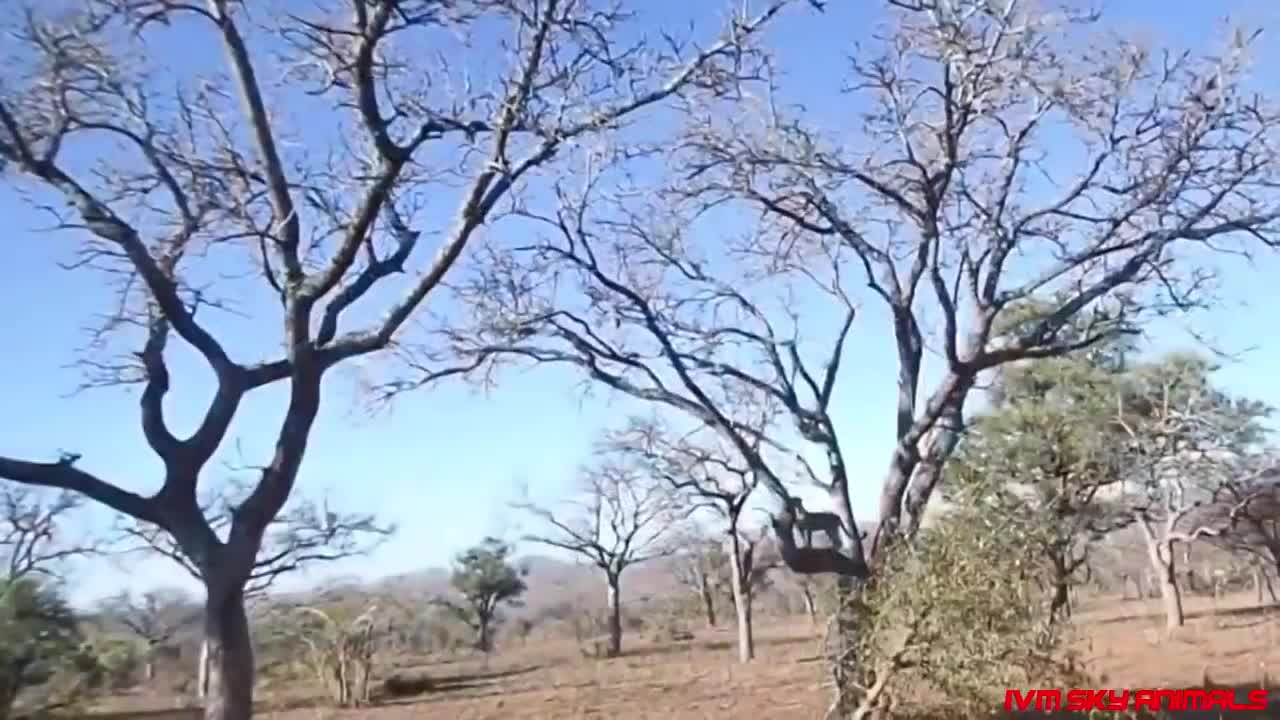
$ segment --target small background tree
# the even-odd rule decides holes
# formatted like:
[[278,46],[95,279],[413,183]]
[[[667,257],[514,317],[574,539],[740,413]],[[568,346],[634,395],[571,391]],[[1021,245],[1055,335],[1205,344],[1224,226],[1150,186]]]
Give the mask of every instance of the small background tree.
[[1167,631],[1172,632],[1185,624],[1177,551],[1198,540],[1230,532],[1232,508],[1223,506],[1230,501],[1223,489],[1248,476],[1264,454],[1265,427],[1261,421],[1271,412],[1265,405],[1247,399],[1230,397],[1213,386],[1210,374],[1214,368],[1201,357],[1173,353],[1156,362],[1135,368],[1118,400],[1114,420],[1124,431],[1130,445],[1130,464],[1136,488],[1131,499],[1133,516],[1146,542],[1151,569],[1155,574],[1165,609]]
[[105,600],[101,605],[101,611],[108,618],[116,621],[145,646],[144,674],[146,681],[152,681],[155,677],[157,656],[171,643],[179,632],[193,626],[201,616],[201,607],[185,591],[173,589],[143,592],[138,597],[126,590]]
[[[1046,562],[1045,584],[1049,589],[1050,610],[1054,618],[1071,614],[1071,592],[1088,560],[1093,540],[1128,524],[1133,518],[1114,492],[1127,477],[1129,459],[1123,451],[1124,440],[1118,427],[1106,421],[1114,406],[1119,379],[1120,354],[1097,351],[1066,358],[1051,358],[1001,369],[995,394],[997,401],[992,411],[971,422],[958,447],[954,467],[942,492],[947,500],[959,494],[986,505],[991,513],[1038,517],[1039,536],[1029,539]],[[980,486],[992,492],[982,497],[967,495]]]
[[599,464],[583,469],[579,494],[562,510],[554,511],[529,502],[519,502],[514,506],[544,523],[545,530],[524,536],[527,541],[563,550],[587,560],[604,574],[607,591],[607,620],[608,640],[604,653],[613,658],[621,653],[623,632],[621,588],[621,576],[630,567],[674,553],[675,547],[667,540],[677,534],[677,523],[688,513],[676,504],[667,486],[653,478],[646,477],[633,466],[611,461],[605,456]]
[[272,641],[287,653],[291,648],[300,655],[302,662],[325,689],[332,703],[339,708],[367,705],[371,701],[378,651],[389,636],[389,623],[382,603],[361,594],[351,597],[322,596],[305,605],[285,604],[272,608],[265,618]]
[[693,530],[677,539],[681,550],[673,556],[672,570],[675,580],[694,594],[708,629],[718,626],[717,606],[730,580],[729,574],[731,570],[728,556],[721,542],[698,530]]
[[[762,538],[759,533],[752,534],[742,526],[743,515],[760,479],[746,464],[732,460],[738,454],[718,441],[715,433],[705,430],[677,436],[672,429],[655,418],[633,418],[624,430],[607,435],[605,447],[633,460],[647,473],[666,482],[671,492],[693,511],[706,510],[712,515],[727,545],[721,552],[729,561],[728,580],[735,613],[739,662],[745,663],[754,658],[753,598],[755,590],[763,580],[770,565],[756,556]],[[712,576],[703,576],[705,581],[712,580]]]
[[518,567],[509,561],[514,547],[496,537],[486,537],[480,544],[462,552],[455,559],[450,581],[454,589],[462,598],[461,603],[442,598],[435,601],[476,631],[475,647],[486,654],[493,650],[493,634],[500,619],[499,609],[502,605],[517,606],[519,597],[528,589],[525,580],[527,569]]

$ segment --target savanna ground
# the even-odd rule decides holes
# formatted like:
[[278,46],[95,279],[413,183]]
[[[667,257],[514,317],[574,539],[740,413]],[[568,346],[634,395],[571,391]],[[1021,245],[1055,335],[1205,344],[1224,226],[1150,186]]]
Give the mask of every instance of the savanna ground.
[[[591,718],[691,720],[698,718],[819,718],[829,700],[826,665],[820,656],[823,631],[803,619],[762,619],[757,630],[758,660],[746,666],[734,662],[733,627],[700,630],[691,642],[662,642],[636,634],[628,637],[623,657],[605,660],[584,658],[574,641],[548,639],[508,648],[487,660],[473,658],[425,662],[403,657],[382,668],[383,677],[393,671],[431,678],[432,689],[415,696],[386,699],[369,708],[341,710],[324,707],[316,700],[319,690],[296,683],[281,688],[264,681],[260,717],[275,720],[394,720],[429,717],[463,720],[538,718]],[[1187,625],[1171,638],[1166,637],[1158,599],[1083,598],[1076,614],[1076,650],[1100,687],[1220,687],[1254,688],[1280,680],[1280,611],[1260,606],[1251,592],[1221,598],[1187,597]],[[92,718],[171,720],[198,717],[197,711],[173,709],[179,700],[140,692],[101,703]],[[1234,715],[1217,711],[1169,715],[1182,718],[1226,718]],[[1243,717],[1280,717],[1280,709],[1235,715]],[[1280,691],[1271,700],[1273,708],[1280,708]],[[1004,691],[994,688],[995,703]]]

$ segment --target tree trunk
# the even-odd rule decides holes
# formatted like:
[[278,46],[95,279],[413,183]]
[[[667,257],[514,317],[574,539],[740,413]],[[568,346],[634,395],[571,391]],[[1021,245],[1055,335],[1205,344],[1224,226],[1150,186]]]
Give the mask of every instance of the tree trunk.
[[1180,589],[1178,583],[1178,578],[1174,543],[1167,540],[1161,540],[1157,542],[1148,542],[1149,556],[1156,578],[1166,615],[1166,630],[1171,633],[1185,624],[1185,620]]
[[1058,621],[1071,618],[1071,612],[1069,590],[1069,586],[1065,583],[1059,580],[1055,580],[1050,609],[1050,616],[1053,620]]
[[754,643],[752,621],[752,602],[751,589],[748,585],[749,580],[744,577],[743,557],[738,534],[731,533],[732,552],[731,562],[732,566],[731,587],[736,614],[738,659],[740,663],[750,662],[754,657]]
[[251,720],[253,713],[253,698],[255,671],[254,658],[242,587],[228,589],[224,587],[220,593],[209,587],[205,611],[204,643],[207,650],[207,685],[204,706],[204,720]]
[[608,577],[608,628],[609,640],[607,657],[616,657],[621,654],[622,638],[622,626],[619,576],[611,573]]
[[801,589],[804,607],[812,626],[817,624],[817,608],[812,589],[808,583],[801,583]]
[[717,627],[717,619],[714,594],[709,583],[703,581],[699,590],[703,605],[707,624],[711,628]]
[[1174,573],[1170,571],[1163,574],[1160,588],[1166,615],[1166,627],[1170,632],[1184,625],[1185,621],[1180,590]]
[[1050,618],[1054,621],[1058,621],[1071,618],[1070,585],[1070,574],[1066,566],[1066,562],[1063,558],[1053,557],[1052,562],[1053,567],[1052,588],[1052,594],[1050,604]]
[[208,696],[209,682],[209,647],[207,639],[202,637],[198,662],[197,681],[197,688],[196,693],[198,698],[202,700]]
[[1198,589],[1197,579],[1195,574],[1191,551],[1191,543],[1185,543],[1183,547],[1183,562],[1184,572],[1186,577],[1185,584],[1186,591],[1195,594]]
[[477,647],[481,652],[486,654],[490,653],[492,649],[491,626],[491,618],[483,617],[478,618],[478,630]]
[[751,590],[743,587],[741,600],[736,602],[738,661],[742,663],[750,662],[754,657],[754,643],[752,609],[753,600]]

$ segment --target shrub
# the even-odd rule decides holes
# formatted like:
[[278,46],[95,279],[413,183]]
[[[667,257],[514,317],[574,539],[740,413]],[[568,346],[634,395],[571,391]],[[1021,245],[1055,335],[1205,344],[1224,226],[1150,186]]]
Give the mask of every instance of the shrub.
[[383,684],[383,692],[386,697],[393,698],[415,696],[431,691],[434,687],[434,681],[424,673],[395,673],[386,678]]
[[976,717],[982,708],[990,709],[992,687],[1059,686],[1070,681],[1058,655],[1065,626],[1052,624],[1034,583],[1042,571],[1040,556],[1029,546],[1035,535],[1018,518],[990,514],[964,505],[963,497],[960,504],[908,542],[901,543],[889,552],[876,576],[850,604],[850,619],[858,629],[844,659],[855,683],[860,705],[853,717],[864,717],[878,711],[889,714],[894,689],[908,683],[921,683],[944,694],[949,704],[964,706],[965,717]]
[[37,694],[47,706],[67,702],[78,691],[79,683],[67,681],[77,674],[75,664],[82,640],[76,617],[57,588],[28,578],[16,580],[0,580],[0,720],[7,719],[25,690],[42,688]]

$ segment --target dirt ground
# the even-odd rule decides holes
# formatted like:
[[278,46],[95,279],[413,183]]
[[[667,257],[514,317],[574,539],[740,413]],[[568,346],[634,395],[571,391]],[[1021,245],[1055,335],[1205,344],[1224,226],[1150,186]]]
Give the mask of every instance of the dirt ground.
[[[548,641],[506,651],[485,663],[476,659],[416,666],[431,677],[437,689],[420,696],[388,701],[375,707],[342,711],[317,706],[291,692],[292,699],[264,688],[262,717],[277,720],[407,720],[414,717],[459,720],[571,718],[692,720],[706,718],[820,718],[830,697],[824,663],[819,659],[820,632],[803,620],[762,623],[758,630],[758,661],[746,666],[735,664],[731,629],[701,631],[692,643],[662,644],[631,636],[623,657],[609,660],[583,659],[573,643]],[[1080,654],[1101,687],[1256,687],[1280,681],[1280,611],[1255,607],[1252,596],[1235,596],[1217,602],[1204,598],[1188,598],[1188,624],[1172,640],[1165,637],[1158,601],[1106,599],[1086,602],[1077,614]],[[196,717],[195,711],[157,711],[158,698],[116,698],[97,718],[147,717],[158,720]],[[1274,694],[1271,707],[1280,708],[1280,693]],[[1270,710],[1266,717],[1280,717],[1280,711]]]

